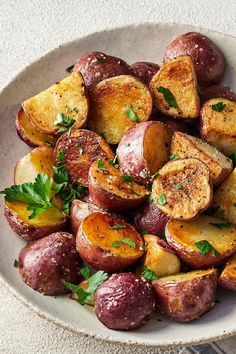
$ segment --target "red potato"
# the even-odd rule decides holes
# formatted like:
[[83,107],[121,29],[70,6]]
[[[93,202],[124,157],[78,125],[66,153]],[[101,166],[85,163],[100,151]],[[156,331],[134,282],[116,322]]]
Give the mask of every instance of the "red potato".
[[164,232],[166,223],[167,223],[168,219],[169,219],[167,215],[160,210],[153,202],[151,203],[147,202],[138,208],[134,211],[133,218],[134,224],[138,231],[141,232],[144,230],[148,231],[148,233],[153,234],[159,236]]
[[83,76],[86,86],[89,90],[95,85],[99,82],[105,79],[116,76],[123,75],[133,75],[130,66],[123,60],[117,57],[111,56],[101,52],[97,52],[93,51],[95,52],[90,52],[86,53],[77,60],[72,71],[76,72],[80,72]]
[[206,101],[207,101],[213,98],[221,97],[229,100],[232,101],[236,102],[236,94],[232,91],[230,87],[217,85],[214,85],[207,88],[203,91],[201,93],[201,101],[203,105]]
[[19,272],[24,282],[33,289],[46,295],[57,295],[67,293],[68,291],[62,283],[62,279],[69,282],[76,283],[79,281],[80,259],[75,247],[75,242],[73,237],[71,234],[64,232],[57,232],[47,236],[40,240],[35,241],[23,247],[19,255]]
[[220,48],[207,37],[201,33],[195,32],[189,32],[179,36],[172,41],[166,48],[164,55],[163,61],[165,63],[172,59],[182,55],[188,55],[192,58],[194,65],[197,77],[198,82],[200,87],[204,88],[219,82],[222,78],[225,70],[225,61],[224,56]]
[[87,216],[81,223],[76,236],[76,247],[82,259],[96,269],[103,270],[109,273],[116,272],[128,267],[128,266],[132,264],[143,255],[143,242],[142,238],[132,225],[129,224],[122,219],[106,214],[100,212],[96,212]]
[[161,116],[157,115],[156,118],[154,115],[153,119],[164,123],[169,129],[172,133],[172,134],[179,131],[184,133],[188,133],[189,129],[189,127],[186,122],[180,119],[173,118],[166,116]]
[[229,260],[226,264],[221,273],[218,280],[218,284],[222,287],[223,287],[229,290],[236,291],[236,252]]
[[113,275],[100,286],[98,288],[95,293],[95,312],[99,320],[108,328],[119,330],[132,330],[145,324],[155,310],[155,298],[153,290],[150,284],[142,279],[141,277],[130,273],[120,273]]
[[131,66],[134,77],[135,76],[141,80],[144,84],[149,85],[150,82],[152,78],[157,72],[159,69],[159,65],[156,64],[151,62],[137,62],[131,65]]
[[[121,211],[133,209],[141,204],[145,200],[149,193],[147,189],[137,183],[132,181],[131,177],[127,176],[123,176],[121,172],[110,164],[110,163],[104,160],[100,160],[94,162],[91,166],[89,172],[89,193],[91,198],[95,204],[108,211],[121,212]],[[101,168],[99,162],[103,163]]]
[[167,224],[166,223],[165,233],[167,241],[171,248],[173,248],[178,256],[187,264],[194,268],[207,268],[217,266],[227,261],[227,260],[232,254],[236,252],[236,226],[228,224],[225,222],[214,217],[206,215],[202,215],[195,220],[186,221],[169,220]]
[[160,122],[148,121],[150,122],[144,122],[137,125],[126,133],[122,138],[117,149],[117,154],[121,171],[125,174],[130,176],[137,182],[144,184],[150,182],[152,179],[152,175],[158,171],[168,160],[169,156],[171,140],[171,133],[164,123]]
[[75,182],[84,186],[88,186],[88,175],[89,169],[93,161],[95,161],[100,158],[113,159],[114,155],[110,147],[103,138],[102,138],[97,134],[91,131],[83,129],[73,129],[71,132],[63,134],[58,140],[54,152],[55,163],[59,162],[58,157],[60,151],[63,151],[65,155],[65,161],[64,166],[68,172],[69,178],[71,182]]
[[214,306],[217,282],[217,270],[213,269],[207,270],[198,270],[165,277],[159,279],[152,282],[156,295],[157,301],[157,305],[161,312],[162,312],[172,319],[179,322],[189,322],[199,317],[208,311]]

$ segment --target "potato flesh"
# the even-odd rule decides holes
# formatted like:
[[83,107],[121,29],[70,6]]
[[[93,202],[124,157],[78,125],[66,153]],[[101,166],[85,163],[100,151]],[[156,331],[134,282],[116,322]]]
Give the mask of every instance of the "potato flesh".
[[19,161],[16,166],[15,171],[14,178],[15,184],[21,184],[29,182],[34,182],[37,175],[42,173],[46,174],[50,177],[54,176],[53,175],[53,171],[52,167],[54,163],[53,160],[53,148],[46,145],[34,149],[22,158]]
[[[201,111],[201,117],[202,121],[201,130],[203,136],[207,141],[221,150],[224,154],[229,155],[236,151],[236,103],[223,98],[215,98],[206,102]],[[212,106],[218,103],[221,102],[225,106],[222,111],[218,112],[213,109]]]
[[[114,218],[107,214],[99,213],[93,213],[88,216],[83,220],[82,225],[82,230],[83,234],[92,245],[100,248],[107,251],[124,258],[136,258],[140,257],[143,253],[144,246],[143,241],[139,233],[130,225],[122,220],[123,219]],[[134,248],[122,242],[123,238],[128,238],[134,242],[136,246]],[[126,227],[116,229],[111,227],[115,225],[123,225]],[[111,244],[116,241],[120,242],[116,247]]]
[[[154,104],[158,110],[167,115],[179,118],[197,118],[200,110],[200,103],[197,88],[197,82],[192,59],[188,56],[180,56],[163,65],[157,73],[155,74],[150,83],[150,88],[153,95]],[[158,91],[159,86],[170,90],[174,97],[179,108],[178,109],[170,106],[166,101],[163,94]]]
[[[212,188],[210,182],[210,171],[206,165],[199,160],[195,159],[182,159],[168,162],[163,168],[159,170],[159,175],[155,178],[152,189],[153,200],[161,210],[174,219],[190,219],[194,217],[208,206],[212,197]],[[162,206],[158,201],[161,195],[165,195],[165,202]]]
[[146,121],[148,120],[152,110],[152,97],[147,87],[134,77],[127,75],[122,75],[115,77],[106,79],[97,84],[91,91],[91,107],[88,122],[88,127],[99,134],[103,134],[107,142],[111,144],[117,144],[125,133],[131,128],[135,126],[136,122],[132,120],[126,115],[125,110],[127,106],[133,110],[137,117],[139,122]]
[[207,276],[215,273],[217,271],[214,269],[209,269],[205,270],[196,270],[189,272],[185,273],[181,273],[164,277],[156,281],[160,283],[165,282],[170,282],[168,281],[175,282],[179,282],[186,281],[191,279],[198,278],[203,276]]
[[25,112],[30,119],[33,125],[39,130],[46,133],[55,133],[60,128],[54,125],[54,121],[56,120],[57,114],[64,113],[76,121],[73,126],[80,128],[86,121],[88,110],[88,101],[85,90],[84,82],[82,76],[79,72],[77,72],[70,75],[58,83],[41,92],[37,95],[23,102],[23,108]]
[[236,168],[235,168],[228,178],[225,181],[217,190],[214,195],[213,200],[212,206],[217,208],[223,215],[224,219],[228,222],[234,224],[236,224]]
[[204,240],[208,241],[220,254],[226,253],[236,247],[236,226],[232,225],[224,228],[218,228],[210,223],[219,224],[223,222],[215,217],[205,215],[201,215],[200,217],[195,220],[189,221],[182,221],[172,220],[168,221],[166,226],[166,230],[171,239],[176,243],[181,244],[182,248],[199,253],[199,251],[195,244],[196,242]]
[[227,263],[225,267],[222,272],[220,277],[222,278],[233,279],[231,280],[236,281],[236,252],[230,259]]

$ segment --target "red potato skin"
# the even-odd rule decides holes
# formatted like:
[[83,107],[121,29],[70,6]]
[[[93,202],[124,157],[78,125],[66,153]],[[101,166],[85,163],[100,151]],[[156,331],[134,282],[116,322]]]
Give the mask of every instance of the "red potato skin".
[[159,209],[154,203],[150,203],[146,202],[143,206],[134,211],[133,218],[134,224],[138,231],[141,232],[144,230],[148,230],[148,233],[153,234],[157,236],[160,236],[163,232],[165,230],[165,226],[168,221],[168,216]]
[[172,319],[178,322],[189,322],[199,317],[203,314],[208,311],[214,306],[217,281],[217,271],[213,274],[203,276],[205,277],[190,279],[174,283],[170,281],[159,283],[156,281],[152,281],[152,284],[156,293],[157,305],[160,311],[164,313]]
[[19,272],[24,282],[33,289],[46,295],[57,295],[67,293],[68,291],[61,282],[62,279],[77,284],[80,278],[79,274],[81,262],[75,247],[75,242],[73,237],[71,234],[63,232],[58,232],[47,236],[40,240],[35,241],[23,247],[19,255]]
[[15,128],[16,126],[16,131],[18,136],[24,143],[33,148],[39,147],[38,146],[38,145],[33,143],[30,139],[29,140],[25,134],[24,134],[23,130],[22,130],[18,120],[18,118],[16,115]]
[[187,133],[189,132],[189,128],[187,124],[182,119],[181,121],[177,119],[165,116],[157,116],[156,118],[154,117],[153,119],[160,121],[167,125],[167,126],[172,133],[179,132]]
[[131,65],[131,66],[133,73],[134,76],[138,78],[145,84],[148,86],[150,82],[153,77],[157,72],[159,69],[159,65],[151,62],[137,62]]
[[[130,67],[126,62],[121,59],[117,57],[111,56],[101,52],[97,52],[89,52],[80,57],[76,62],[74,66],[73,71],[75,72],[79,71],[83,76],[85,84],[89,91],[95,85],[99,82],[107,78],[122,75],[132,75],[132,71]],[[102,58],[105,60],[102,63],[97,60],[97,58]]]
[[192,58],[195,68],[198,83],[201,88],[205,88],[211,85],[218,83],[222,78],[224,73],[225,67],[225,61],[224,56],[222,52],[217,45],[213,43],[210,39],[200,33],[196,32],[189,32],[175,38],[167,47],[164,54],[163,62],[165,63],[170,60],[176,57],[183,55],[188,55]]
[[236,279],[234,279],[230,278],[230,279],[220,275],[220,277],[218,279],[218,285],[224,288],[232,291],[236,291]]
[[154,311],[156,306],[154,293],[150,284],[142,279],[140,276],[129,273],[121,273],[119,274],[114,274],[100,286],[98,288],[95,293],[95,312],[99,320],[108,328],[118,330],[132,330],[142,326],[150,317]]
[[47,226],[38,226],[30,225],[21,220],[16,213],[8,208],[5,204],[4,213],[4,214],[12,230],[17,234],[23,238],[28,241],[34,241],[42,238],[52,233],[65,230],[66,227],[68,223],[68,218],[65,218],[64,222],[59,224]]
[[225,86],[213,85],[204,90],[201,94],[201,100],[202,104],[213,98],[220,97],[236,102],[236,95],[230,88],[230,87]]

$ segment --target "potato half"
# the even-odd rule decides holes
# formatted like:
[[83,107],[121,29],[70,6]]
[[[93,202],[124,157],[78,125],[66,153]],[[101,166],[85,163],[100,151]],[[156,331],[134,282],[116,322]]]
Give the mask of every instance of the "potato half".
[[230,290],[236,291],[236,252],[229,260],[222,271],[218,280],[218,284],[223,287]]
[[41,92],[37,95],[30,98],[23,102],[23,107],[24,111],[31,121],[34,126],[39,130],[46,133],[56,133],[59,127],[54,124],[58,113],[63,113],[75,120],[74,127],[81,128],[86,121],[88,110],[88,100],[82,75],[78,72],[75,72],[70,75],[59,82],[53,85],[44,91]]
[[172,319],[179,322],[187,322],[192,321],[211,309],[214,305],[217,282],[217,270],[213,269],[206,270],[198,270],[164,277],[152,282],[157,298],[157,305],[160,310]]
[[200,139],[184,133],[180,132],[176,132],[172,138],[171,147],[171,155],[177,158],[196,158],[200,160],[206,164],[210,170],[211,174],[212,181],[214,185],[220,185],[229,175],[232,171],[233,167],[231,160],[219,152],[219,150],[207,143]]
[[110,273],[118,271],[127,267],[133,263],[143,255],[144,246],[142,238],[132,225],[129,224],[123,220],[104,213],[97,212],[87,216],[80,225],[76,238],[76,247],[82,259],[90,264],[94,268],[106,271]]
[[88,121],[88,127],[99,134],[104,136],[107,142],[111,144],[117,144],[125,133],[131,128],[135,126],[138,122],[147,121],[152,111],[152,98],[149,89],[143,83],[133,76],[125,75],[121,75],[115,77],[106,79],[98,83],[91,91],[91,106]]
[[[165,232],[168,244],[174,249],[179,257],[193,268],[207,268],[221,264],[227,260],[236,250],[236,225],[230,225],[212,216],[203,215],[195,220],[186,222],[186,221],[169,220],[166,226]],[[196,243],[200,241],[205,241],[202,243],[207,243],[211,246],[208,250],[199,248]]]
[[201,121],[201,135],[206,141],[220,149],[223,154],[229,155],[236,151],[236,125],[235,121],[236,111],[236,102],[231,101],[224,98],[215,98],[206,102],[203,106],[200,113]]
[[[188,56],[180,56],[163,65],[157,73],[155,74],[150,83],[150,89],[153,96],[154,104],[157,109],[166,115],[178,118],[191,119],[198,117],[200,110],[200,102],[197,89],[197,82],[192,59]],[[160,90],[162,88],[169,90],[169,100]],[[173,100],[170,99],[170,93],[174,98],[176,104],[173,104]]]
[[192,219],[205,210],[209,205],[212,199],[212,186],[210,176],[210,170],[204,163],[197,159],[190,158],[188,159],[182,159],[170,161],[160,169],[158,174],[153,183],[152,190],[153,201],[157,206],[171,218],[175,219],[184,220]]

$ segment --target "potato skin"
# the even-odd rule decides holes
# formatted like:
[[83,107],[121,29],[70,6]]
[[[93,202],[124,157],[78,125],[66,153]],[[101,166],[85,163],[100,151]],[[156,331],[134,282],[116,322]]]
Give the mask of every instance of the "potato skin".
[[80,260],[78,253],[76,251],[74,239],[71,234],[64,232],[58,232],[47,236],[40,240],[35,241],[23,247],[19,255],[19,272],[24,282],[35,290],[46,295],[57,295],[67,293],[68,291],[61,282],[62,279],[76,284],[79,280]]
[[165,63],[170,60],[178,56],[183,55],[189,55],[192,59],[194,63],[196,73],[198,82],[200,87],[204,88],[217,83],[222,79],[224,73],[225,67],[225,61],[224,56],[220,48],[207,37],[197,32],[189,32],[179,36],[172,41],[167,47],[164,54],[163,62]]
[[[111,56],[101,52],[96,52],[94,51],[86,53],[77,60],[74,66],[73,71],[75,72],[79,71],[83,76],[86,86],[89,90],[95,85],[99,82],[107,78],[122,75],[133,75],[130,66],[123,60],[117,57]],[[103,62],[99,62],[96,58],[102,58]]]
[[211,309],[214,305],[215,299],[215,294],[217,283],[217,272],[215,269],[212,273],[202,276],[174,282],[172,281],[168,281],[168,277],[152,282],[157,298],[157,305],[160,310],[172,319],[179,322],[187,322],[192,321]]
[[144,230],[148,230],[148,233],[153,234],[158,236],[162,235],[163,231],[165,230],[165,226],[168,221],[168,216],[157,207],[154,203],[149,203],[147,202],[144,204],[139,208],[134,211],[133,218],[134,224],[138,231],[141,232]]
[[229,290],[236,291],[236,252],[229,260],[224,267],[218,279],[218,285]]
[[111,329],[122,330],[130,330],[143,326],[155,310],[155,296],[151,285],[138,276],[131,273],[120,273],[113,275],[100,286],[98,288],[95,293],[95,312],[99,320],[107,327]]
[[135,76],[141,80],[144,84],[149,85],[150,82],[152,78],[156,73],[159,69],[159,65],[151,62],[137,62],[131,65],[131,66],[134,77]]
[[153,120],[155,119],[155,120],[163,122],[169,129],[172,133],[179,132],[188,133],[189,129],[189,128],[185,121],[181,120],[176,119],[178,118],[173,118],[166,116],[157,116],[156,119],[154,115]]
[[202,105],[203,104],[207,101],[213,98],[220,97],[225,98],[232,101],[236,102],[236,94],[232,91],[230,87],[217,85],[214,85],[207,88],[203,91],[200,93]]

